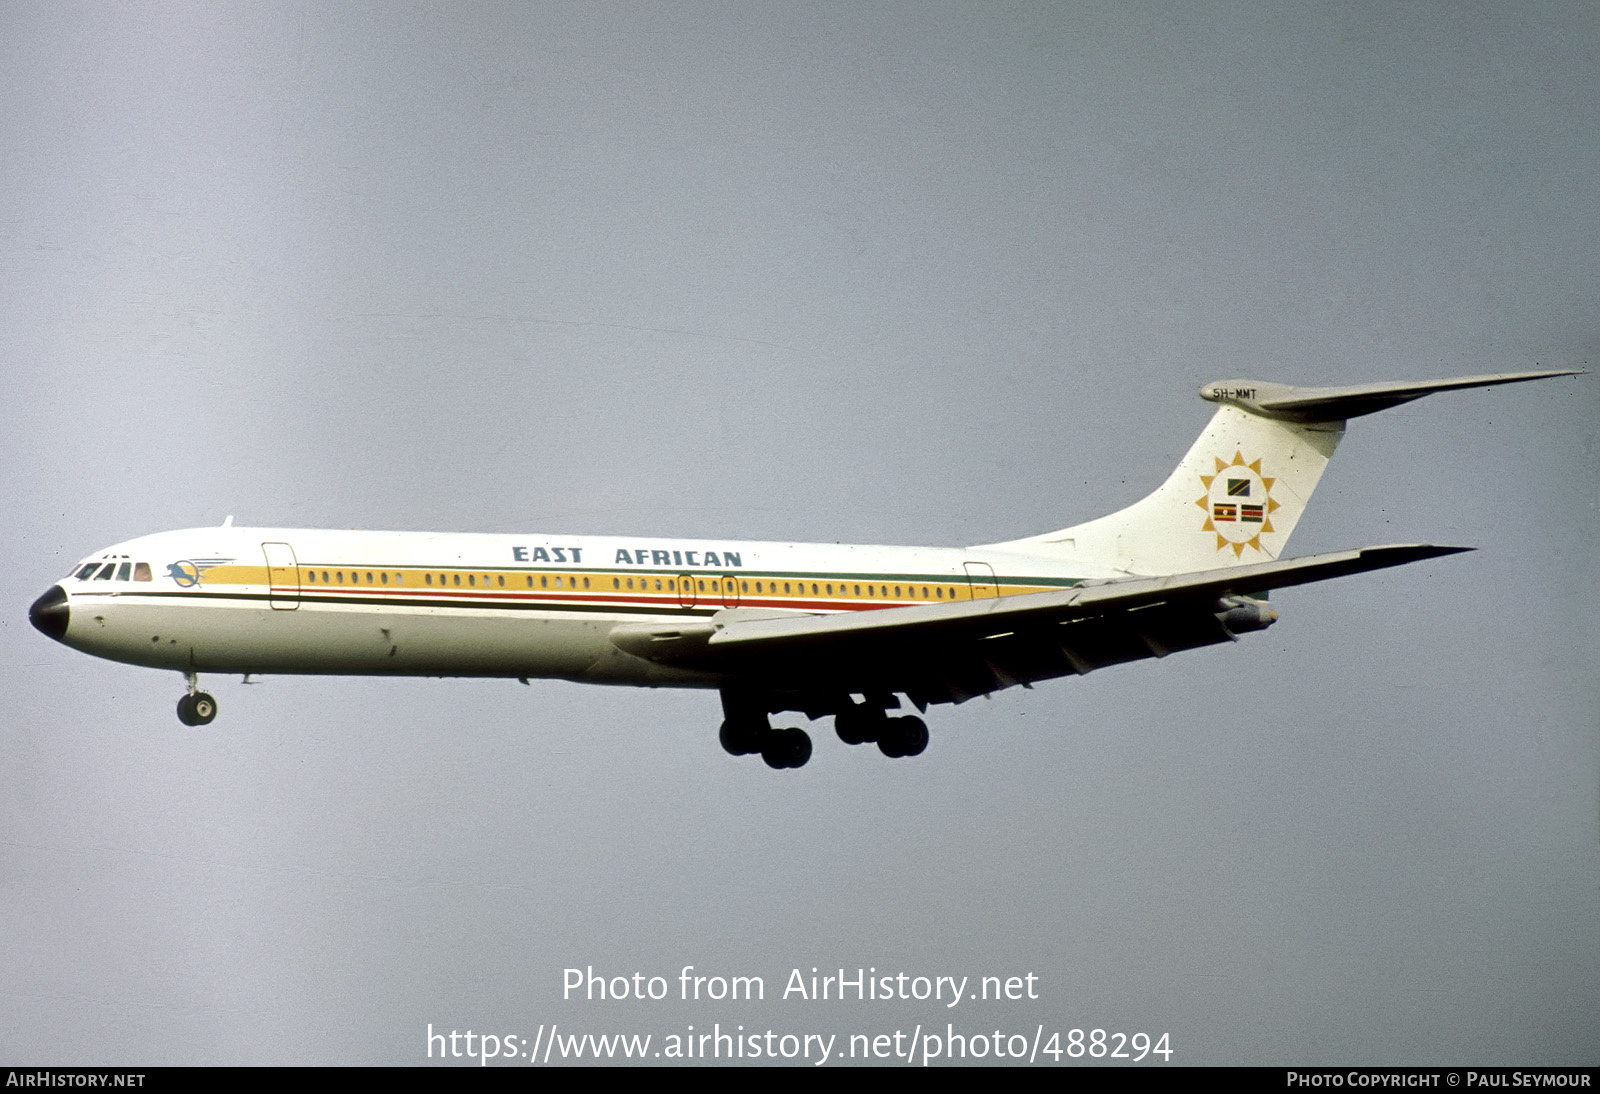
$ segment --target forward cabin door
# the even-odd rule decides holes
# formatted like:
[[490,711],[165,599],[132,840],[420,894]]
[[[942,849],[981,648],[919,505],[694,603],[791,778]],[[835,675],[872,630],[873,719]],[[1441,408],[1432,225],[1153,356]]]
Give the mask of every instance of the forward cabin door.
[[298,607],[300,598],[300,581],[297,560],[290,544],[279,542],[262,543],[268,573],[269,601],[271,608],[278,610],[293,610]]

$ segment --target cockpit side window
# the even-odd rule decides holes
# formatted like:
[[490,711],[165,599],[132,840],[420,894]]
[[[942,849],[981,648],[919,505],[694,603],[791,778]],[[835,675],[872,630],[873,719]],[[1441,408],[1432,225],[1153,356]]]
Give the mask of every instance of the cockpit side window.
[[152,573],[150,565],[146,562],[138,562],[134,564],[133,577],[133,581],[147,582],[152,580]]
[[131,574],[132,564],[128,562],[124,562],[119,565],[116,579],[120,581],[126,581],[130,579]]
[[116,562],[111,562],[105,564],[95,578],[97,580],[109,580],[114,576],[117,566]]
[[77,580],[88,580],[90,577],[101,564],[98,562],[94,562],[85,565],[77,571],[76,576]]

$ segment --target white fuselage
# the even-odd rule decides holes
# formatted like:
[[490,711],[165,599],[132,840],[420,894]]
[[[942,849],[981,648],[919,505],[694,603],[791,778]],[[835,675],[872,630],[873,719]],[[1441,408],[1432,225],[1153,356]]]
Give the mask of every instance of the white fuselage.
[[1061,588],[1106,575],[1051,559],[990,550],[604,537],[266,529],[223,527],[159,533],[117,545],[84,560],[59,584],[67,596],[64,643],[87,653],[129,663],[188,672],[544,677],[639,686],[718,687],[723,681],[714,674],[656,664],[622,651],[607,637],[618,623],[702,618],[735,610],[737,615],[846,612],[959,601]]

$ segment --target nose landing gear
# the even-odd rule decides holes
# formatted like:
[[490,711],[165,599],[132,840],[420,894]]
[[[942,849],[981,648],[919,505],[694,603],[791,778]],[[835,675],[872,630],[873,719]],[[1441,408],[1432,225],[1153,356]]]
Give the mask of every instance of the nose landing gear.
[[199,692],[192,696],[188,695],[181,698],[176,706],[179,721],[188,726],[200,726],[209,724],[214,720],[217,710],[215,699],[207,693]]
[[181,723],[187,726],[201,726],[210,724],[215,718],[217,713],[217,703],[212,695],[198,690],[198,678],[196,673],[190,672],[186,674],[189,692],[179,700],[177,706],[177,715]]

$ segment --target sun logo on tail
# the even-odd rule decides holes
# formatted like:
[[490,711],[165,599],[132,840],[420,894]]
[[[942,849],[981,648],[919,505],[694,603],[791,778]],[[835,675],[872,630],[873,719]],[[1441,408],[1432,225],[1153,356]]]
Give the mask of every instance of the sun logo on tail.
[[1260,459],[1247,464],[1239,450],[1230,463],[1215,457],[1216,475],[1199,477],[1207,493],[1194,503],[1207,515],[1200,531],[1215,533],[1217,550],[1232,548],[1237,559],[1241,557],[1246,546],[1262,552],[1260,535],[1274,532],[1269,515],[1281,506],[1269,496],[1275,479],[1262,476]]

